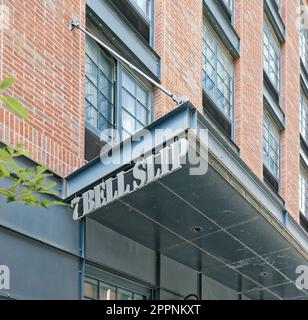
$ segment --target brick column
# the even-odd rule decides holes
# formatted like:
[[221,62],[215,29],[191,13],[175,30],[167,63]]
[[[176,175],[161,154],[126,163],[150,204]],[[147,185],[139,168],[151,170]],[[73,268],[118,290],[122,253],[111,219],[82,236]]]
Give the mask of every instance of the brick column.
[[300,128],[299,124],[300,88],[300,59],[299,55],[300,49],[300,42],[299,31],[297,25],[299,0],[283,0],[281,13],[286,29],[286,43],[283,45],[281,53],[282,74],[281,91],[281,105],[286,117],[286,129],[282,135],[281,178],[281,194],[286,203],[287,210],[293,215],[295,219],[299,220],[299,162]]
[[[203,0],[155,0],[155,49],[161,57],[162,63],[162,85],[166,86],[169,90],[178,95],[184,95],[189,97],[191,102],[202,112],[202,51],[203,13]],[[155,114],[157,119],[174,108],[175,103],[165,95],[157,91],[155,98]]]
[[240,58],[235,64],[235,140],[240,149],[240,156],[259,178],[263,180],[263,159],[262,142],[263,136],[263,1],[258,1],[236,0],[236,7],[235,28],[238,33],[241,40],[241,47]]
[[46,166],[60,175],[65,176],[83,164],[84,156],[84,61],[85,44],[84,37],[80,32],[70,32],[68,28],[69,21],[73,16],[77,16],[83,26],[85,19],[85,0],[74,0],[70,1],[62,0],[1,0],[1,4],[6,6],[9,11],[9,27],[1,31],[1,37],[2,43],[0,63],[1,71],[1,78],[11,75],[15,76],[17,81],[12,92],[8,92],[21,100],[28,109],[30,116],[27,122],[22,121],[0,105],[0,140],[12,146],[23,142],[32,153],[34,160]]

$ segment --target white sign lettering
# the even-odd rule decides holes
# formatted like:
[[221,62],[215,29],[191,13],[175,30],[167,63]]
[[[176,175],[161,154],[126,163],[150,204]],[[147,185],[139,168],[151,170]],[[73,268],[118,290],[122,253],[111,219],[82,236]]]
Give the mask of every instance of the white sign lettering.
[[133,180],[132,184],[125,183],[125,172],[122,171],[117,174],[115,178],[110,178],[101,182],[93,188],[85,192],[81,196],[74,198],[71,202],[71,207],[74,208],[73,215],[73,219],[76,220],[80,219],[86,216],[104,206],[120,198],[129,193],[133,192],[158,179],[182,168],[182,159],[188,154],[188,141],[183,138],[160,150],[157,156],[152,154],[143,159],[136,162],[132,170],[133,176]]

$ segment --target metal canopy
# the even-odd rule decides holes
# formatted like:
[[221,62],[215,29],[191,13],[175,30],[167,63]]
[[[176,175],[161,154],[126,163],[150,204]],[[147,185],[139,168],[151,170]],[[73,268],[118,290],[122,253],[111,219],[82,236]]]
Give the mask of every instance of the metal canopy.
[[[186,167],[178,171],[122,198],[94,213],[91,217],[100,223],[142,244],[192,268],[251,298],[258,299],[283,299],[308,298],[308,293],[297,289],[294,282],[298,276],[295,272],[297,266],[308,263],[303,256],[254,208],[211,167],[205,176],[190,176]],[[194,226],[202,229],[198,234],[193,231]]]
[[[308,299],[308,291],[296,289],[295,282],[298,276],[295,269],[300,265],[307,265],[307,234],[289,218],[283,215],[285,210],[280,199],[267,192],[236,155],[232,148],[219,143],[210,129],[209,138],[209,169],[205,175],[193,176],[188,173],[190,168],[187,164],[181,169],[123,197],[92,213],[89,217],[111,229],[196,270],[252,299]],[[106,169],[99,161],[95,161],[68,178],[67,184],[68,196],[78,194],[96,181],[100,173],[104,173],[102,177],[111,176],[122,167],[113,165]],[[203,126],[201,115],[189,104],[180,108],[149,127],[150,130],[160,127],[183,128],[193,134],[198,126]],[[126,181],[132,181],[132,172],[130,168],[125,172]]]

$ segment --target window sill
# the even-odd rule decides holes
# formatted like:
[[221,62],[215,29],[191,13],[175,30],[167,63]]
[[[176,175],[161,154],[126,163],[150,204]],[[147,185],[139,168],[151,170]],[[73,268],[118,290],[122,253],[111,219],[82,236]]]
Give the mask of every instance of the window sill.
[[275,100],[275,101],[279,106],[279,90],[278,90],[270,79],[266,71],[264,70],[263,69],[264,83],[265,85],[269,91],[271,95]]
[[264,7],[265,13],[267,16],[271,24],[280,43],[281,44],[285,43],[285,26],[281,18],[277,5],[274,0],[264,0]]
[[308,234],[308,217],[306,216],[300,211],[300,223],[301,225]]
[[204,6],[204,17],[210,24],[214,30],[218,35],[223,43],[230,51],[230,53],[234,59],[240,58],[240,40],[238,35],[227,16],[222,8],[221,4],[219,4],[217,0],[203,0]]
[[277,178],[272,174],[266,166],[267,165],[263,165],[263,171],[264,183],[277,195],[279,195],[279,182]]
[[226,136],[229,140],[233,140],[233,124],[231,120],[227,118],[227,117],[223,112],[217,105],[207,92],[203,89],[203,105],[204,113],[208,116],[209,116],[212,121],[222,134]]

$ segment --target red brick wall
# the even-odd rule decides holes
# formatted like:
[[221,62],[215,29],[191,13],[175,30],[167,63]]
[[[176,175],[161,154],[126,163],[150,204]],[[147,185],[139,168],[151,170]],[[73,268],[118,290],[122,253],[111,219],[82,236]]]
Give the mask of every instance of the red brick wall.
[[286,43],[283,45],[281,53],[282,74],[281,91],[281,105],[286,117],[286,129],[282,136],[281,142],[282,144],[282,155],[281,159],[282,165],[282,169],[281,194],[285,201],[288,210],[298,221],[299,217],[299,146],[300,138],[299,118],[300,94],[300,61],[299,56],[300,48],[299,31],[297,27],[298,11],[299,1],[295,0],[284,0],[282,3],[282,9],[281,13],[286,29]]
[[[162,84],[174,93],[181,96],[188,96],[191,102],[202,112],[202,47],[203,13],[203,0],[155,0],[155,48],[162,60]],[[175,103],[165,95],[160,92],[156,92],[156,102],[155,111],[156,117],[160,117],[175,107]]]
[[85,10],[85,0],[41,0],[3,0],[2,4],[9,8],[9,28],[1,31],[0,79],[13,74],[17,80],[12,93],[22,101],[29,111],[30,115],[28,122],[22,121],[0,106],[0,140],[11,145],[22,143],[26,144],[28,150],[32,152],[34,160],[45,165],[58,174],[65,176],[83,164],[84,147],[84,38],[80,32],[71,33],[68,28],[68,23],[73,16],[77,16],[84,24]]
[[236,7],[235,28],[241,40],[241,47],[240,58],[235,64],[235,143],[239,146],[241,157],[259,178],[263,180],[263,155],[262,151],[263,139],[263,47],[263,1],[258,1],[236,0]]

